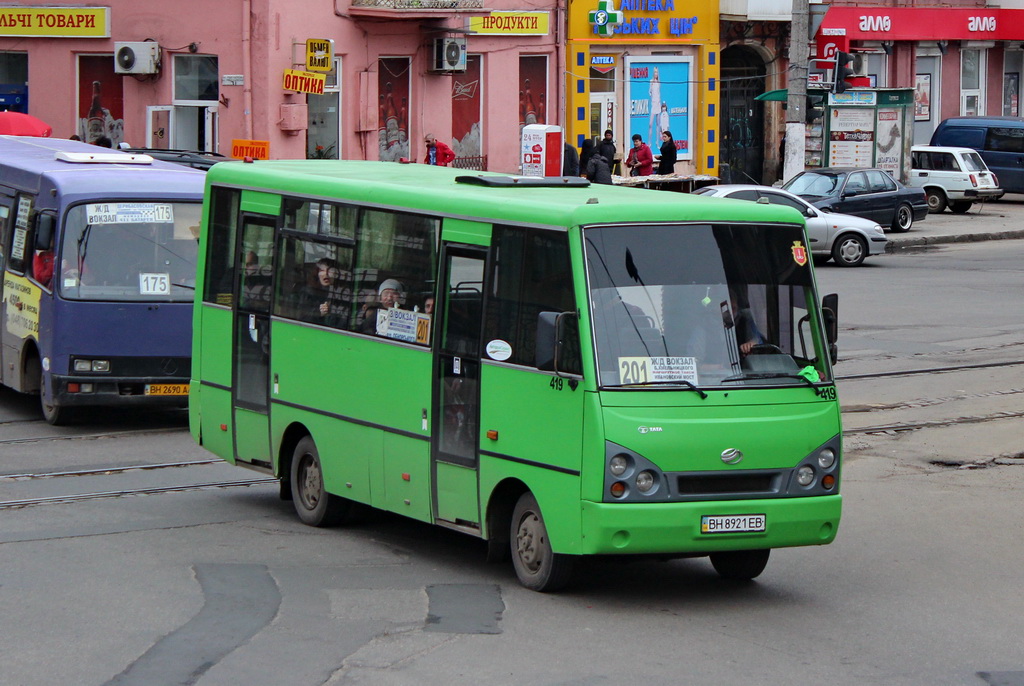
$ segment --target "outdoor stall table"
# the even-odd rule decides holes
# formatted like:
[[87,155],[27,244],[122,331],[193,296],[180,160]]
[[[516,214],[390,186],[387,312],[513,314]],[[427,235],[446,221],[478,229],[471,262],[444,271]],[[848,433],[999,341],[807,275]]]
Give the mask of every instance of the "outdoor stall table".
[[701,187],[717,183],[720,178],[710,175],[682,175],[674,174],[660,175],[656,174],[645,176],[632,176],[628,177],[613,175],[613,181],[614,185],[689,193]]

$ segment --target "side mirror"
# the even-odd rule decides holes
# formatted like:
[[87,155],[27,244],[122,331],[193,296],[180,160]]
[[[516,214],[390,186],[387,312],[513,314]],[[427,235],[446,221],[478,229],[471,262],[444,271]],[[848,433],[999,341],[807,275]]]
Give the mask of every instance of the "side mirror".
[[535,366],[542,371],[553,371],[557,374],[575,373],[578,362],[573,361],[579,356],[573,353],[578,346],[574,344],[578,337],[578,326],[573,326],[577,321],[575,312],[542,312],[538,314],[535,353]]
[[824,323],[826,339],[832,364],[836,364],[838,360],[838,348],[837,344],[838,334],[838,294],[833,293],[822,297],[822,316]]
[[48,214],[38,214],[35,221],[34,244],[34,249],[39,250],[48,250],[52,249],[55,224],[55,216]]
[[535,357],[535,366],[542,371],[555,371],[555,358],[557,346],[557,319],[560,313],[552,312],[541,312],[538,316],[536,334]]

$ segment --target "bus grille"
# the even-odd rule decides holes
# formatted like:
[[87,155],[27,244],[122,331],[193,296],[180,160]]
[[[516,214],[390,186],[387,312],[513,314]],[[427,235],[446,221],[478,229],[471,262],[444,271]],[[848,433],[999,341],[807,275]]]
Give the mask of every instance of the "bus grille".
[[708,495],[747,494],[770,494],[779,492],[781,472],[758,472],[760,473],[682,475],[678,476],[677,487],[680,496]]

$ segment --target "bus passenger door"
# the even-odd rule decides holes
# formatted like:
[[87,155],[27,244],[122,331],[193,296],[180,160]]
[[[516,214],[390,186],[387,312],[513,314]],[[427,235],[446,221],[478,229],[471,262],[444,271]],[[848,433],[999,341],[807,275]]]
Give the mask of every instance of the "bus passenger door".
[[235,287],[234,366],[233,370],[235,451],[235,459],[267,467],[271,464],[268,408],[269,402],[270,322],[271,293],[270,276],[273,264],[275,219],[242,213],[237,254],[240,258]]
[[480,401],[480,356],[486,250],[473,246],[446,244],[443,248],[440,299],[435,311],[440,317],[440,328],[436,339],[435,372],[433,399],[432,464],[434,491],[434,511],[437,519],[478,530],[480,522],[477,479]]

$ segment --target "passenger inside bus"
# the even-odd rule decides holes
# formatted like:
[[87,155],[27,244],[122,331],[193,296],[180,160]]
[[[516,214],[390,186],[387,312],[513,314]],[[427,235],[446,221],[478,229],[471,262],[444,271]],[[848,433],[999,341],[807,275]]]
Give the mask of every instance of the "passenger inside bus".
[[376,303],[364,306],[362,314],[363,319],[359,327],[359,332],[371,334],[378,334],[378,313],[385,312],[389,309],[394,308],[400,309],[405,300],[406,291],[404,285],[396,279],[391,278],[383,280],[378,287],[378,297]]
[[315,281],[303,289],[300,299],[300,306],[301,315],[304,320],[337,328],[344,326],[346,318],[346,309],[343,303],[343,295],[339,279],[341,271],[337,261],[331,258],[324,257],[316,261]]

